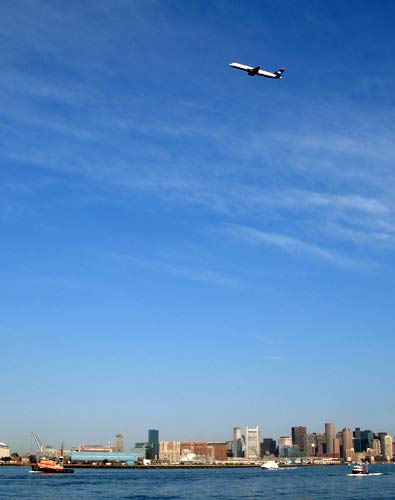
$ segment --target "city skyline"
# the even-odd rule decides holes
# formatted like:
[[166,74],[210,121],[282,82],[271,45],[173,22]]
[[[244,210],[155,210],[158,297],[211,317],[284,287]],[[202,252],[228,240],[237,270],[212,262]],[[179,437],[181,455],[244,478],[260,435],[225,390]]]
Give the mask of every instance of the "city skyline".
[[[221,439],[217,436],[211,439],[205,438],[193,439],[193,430],[182,438],[178,435],[166,435],[163,439],[161,429],[153,429],[145,430],[147,439],[140,439],[144,436],[139,435],[138,439],[128,437],[128,432],[116,433],[107,439],[101,437],[94,441],[87,439],[81,439],[77,442],[71,443],[66,443],[61,438],[62,446],[70,449],[82,446],[103,446],[118,451],[123,451],[134,448],[139,448],[146,444],[152,447],[154,453],[158,454],[159,442],[184,443],[192,442],[227,443],[232,443],[232,450],[237,449],[236,457],[254,458],[260,453],[261,447],[265,441],[274,440],[277,447],[297,445],[300,451],[306,452],[306,448],[310,448],[309,438],[314,435],[322,437],[326,447],[325,455],[340,455],[339,444],[334,442],[339,440],[348,444],[355,443],[357,453],[370,446],[374,434],[381,435],[381,439],[385,436],[391,436],[391,442],[395,442],[395,435],[381,429],[374,429],[370,428],[362,429],[359,425],[352,428],[327,422],[321,424],[321,428],[309,429],[305,426],[293,426],[288,429],[289,432],[283,432],[277,435],[270,435],[259,425],[254,427],[248,426],[242,427],[238,426],[233,427],[233,431],[228,429],[226,439]],[[18,449],[11,443],[7,443],[8,446],[19,453],[33,452],[37,445],[35,441],[38,437],[33,437],[33,433],[30,433],[30,446]],[[48,446],[56,449],[56,440],[48,441],[41,439],[42,446]],[[302,430],[303,438],[301,438],[300,430]],[[359,444],[354,441],[359,439]]]
[[[384,361],[395,351],[393,291],[395,279],[395,189],[393,123],[394,33],[395,2],[252,0],[245,4],[238,1],[98,1],[2,0],[0,7],[0,34],[2,38],[0,92],[0,216],[1,242],[0,319],[1,389],[0,439],[20,449],[33,431],[50,443],[96,441],[108,432],[125,432],[125,441],[138,441],[147,428],[160,427],[162,436],[188,440],[225,440],[237,422],[260,426],[266,435],[278,436],[296,422],[310,429],[320,429],[322,421],[395,432],[392,364]],[[286,66],[282,80],[250,77],[228,66],[233,60],[274,70]]]

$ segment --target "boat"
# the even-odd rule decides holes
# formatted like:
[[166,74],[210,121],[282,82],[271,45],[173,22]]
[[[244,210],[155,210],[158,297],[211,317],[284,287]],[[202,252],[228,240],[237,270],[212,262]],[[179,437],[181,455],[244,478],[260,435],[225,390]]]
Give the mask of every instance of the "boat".
[[[36,434],[33,431],[32,434],[37,445],[38,451],[37,459],[39,459],[37,463],[32,464],[32,472],[39,473],[72,473],[75,471],[71,468],[65,468],[63,463],[64,459],[63,454],[63,442],[61,447],[60,456],[55,457],[52,448],[48,447],[43,443],[40,440]],[[49,455],[52,458],[45,458]]]
[[353,466],[351,474],[354,475],[367,475],[369,474],[368,470],[368,466],[366,463],[365,465],[361,464],[357,464]]
[[272,460],[264,462],[261,466],[261,468],[265,470],[274,470],[279,469],[279,467],[278,463],[273,460]]
[[38,463],[32,465],[32,472],[51,473],[74,473],[74,470],[71,468],[65,468],[63,464],[63,459],[51,459],[41,458]]

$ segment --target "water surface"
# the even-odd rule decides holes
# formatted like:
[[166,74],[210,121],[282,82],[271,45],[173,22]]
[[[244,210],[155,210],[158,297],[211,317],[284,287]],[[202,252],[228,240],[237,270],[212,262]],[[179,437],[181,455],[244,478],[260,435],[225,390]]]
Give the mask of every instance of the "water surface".
[[371,500],[388,499],[395,500],[395,465],[370,466],[369,471],[382,474],[363,477],[349,477],[350,468],[343,466],[309,467],[271,471],[263,471],[257,468],[219,469],[174,469],[144,470],[128,469],[124,470],[92,469],[76,469],[75,474],[61,475],[30,474],[27,467],[0,467],[0,500],[169,500],[325,500],[329,499],[354,500]]

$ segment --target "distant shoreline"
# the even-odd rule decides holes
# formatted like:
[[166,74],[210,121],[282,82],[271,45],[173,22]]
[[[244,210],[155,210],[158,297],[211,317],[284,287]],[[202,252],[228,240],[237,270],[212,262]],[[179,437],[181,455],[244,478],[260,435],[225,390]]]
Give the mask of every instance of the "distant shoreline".
[[[89,464],[69,464],[65,465],[65,468],[80,469],[106,469],[110,470],[117,469],[190,469],[218,469],[241,468],[261,468],[261,464],[234,464],[231,463],[227,464],[178,464],[166,465],[162,464],[158,465],[157,464],[143,465],[115,465],[95,464],[97,465]],[[348,464],[344,463],[328,464],[324,464],[290,464],[280,465],[280,468],[291,468],[329,466],[347,466]],[[31,467],[31,464],[13,464],[5,463],[0,465],[6,467],[14,466],[21,467]]]

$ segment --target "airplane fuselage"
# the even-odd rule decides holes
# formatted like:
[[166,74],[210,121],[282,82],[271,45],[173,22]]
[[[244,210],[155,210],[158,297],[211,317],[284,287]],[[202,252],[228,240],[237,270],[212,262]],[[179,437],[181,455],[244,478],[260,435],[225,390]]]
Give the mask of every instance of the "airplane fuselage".
[[246,71],[249,76],[256,76],[254,75],[262,76],[267,78],[280,79],[282,78],[282,74],[285,70],[285,68],[281,68],[276,72],[271,72],[263,69],[259,66],[254,67],[246,65],[241,64],[236,62],[233,62],[229,64],[233,68],[241,70]]

